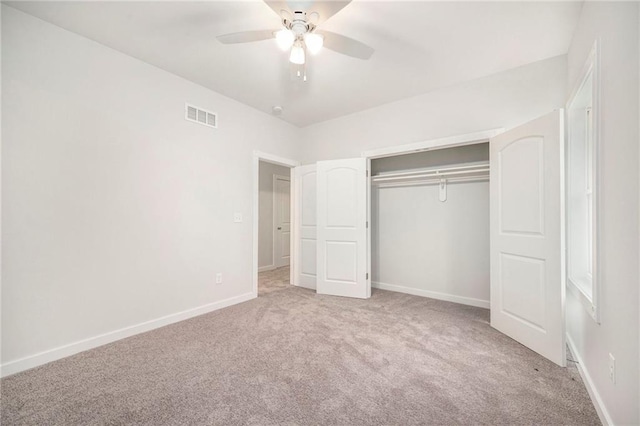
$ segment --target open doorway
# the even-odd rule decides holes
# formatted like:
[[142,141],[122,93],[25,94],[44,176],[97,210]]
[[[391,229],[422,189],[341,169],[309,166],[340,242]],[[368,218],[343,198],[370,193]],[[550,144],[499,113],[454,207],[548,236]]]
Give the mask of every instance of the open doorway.
[[256,180],[256,187],[254,195],[254,289],[257,297],[287,288],[291,285],[292,255],[292,248],[293,219],[292,210],[293,200],[292,169],[298,162],[263,154],[255,153],[254,169]]
[[288,167],[260,160],[259,165],[259,199],[258,248],[258,294],[260,295],[287,287],[290,283],[291,235],[291,171]]

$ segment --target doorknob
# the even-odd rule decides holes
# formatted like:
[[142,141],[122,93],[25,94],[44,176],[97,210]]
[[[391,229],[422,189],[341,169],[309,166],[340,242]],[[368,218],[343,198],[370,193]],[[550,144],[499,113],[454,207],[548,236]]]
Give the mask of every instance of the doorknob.
[[281,227],[277,227],[277,230],[281,230],[282,228]]

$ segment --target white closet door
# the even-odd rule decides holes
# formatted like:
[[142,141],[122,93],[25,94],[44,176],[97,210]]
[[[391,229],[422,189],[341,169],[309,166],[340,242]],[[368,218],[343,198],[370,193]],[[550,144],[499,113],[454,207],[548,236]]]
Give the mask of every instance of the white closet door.
[[562,366],[566,365],[564,322],[564,237],[563,120],[562,111],[555,112],[506,132],[491,139],[490,181],[491,297],[491,325],[495,328],[552,361]]
[[296,204],[294,209],[295,215],[294,225],[296,228],[295,233],[293,268],[293,284],[299,286],[316,290],[316,267],[317,263],[316,246],[316,229],[317,225],[316,216],[317,210],[316,205],[317,191],[316,164],[296,167],[293,171],[294,175],[294,197]]
[[367,160],[363,158],[317,162],[317,240],[318,244],[317,263],[317,293],[359,298],[369,298],[371,293],[367,258],[367,199],[368,183]]

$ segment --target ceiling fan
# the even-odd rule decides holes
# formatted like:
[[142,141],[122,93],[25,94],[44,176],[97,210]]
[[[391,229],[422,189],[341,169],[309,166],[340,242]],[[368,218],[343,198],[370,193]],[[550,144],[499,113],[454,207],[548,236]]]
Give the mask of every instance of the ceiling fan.
[[352,1],[276,1],[264,0],[267,5],[280,16],[282,23],[282,29],[275,29],[248,31],[221,35],[216,38],[223,44],[247,43],[275,38],[278,45],[282,50],[290,50],[289,61],[296,65],[304,65],[306,60],[306,53],[316,54],[324,47],[345,55],[365,60],[369,59],[373,53],[374,49],[358,41],[336,33],[317,30],[318,26],[348,5]]

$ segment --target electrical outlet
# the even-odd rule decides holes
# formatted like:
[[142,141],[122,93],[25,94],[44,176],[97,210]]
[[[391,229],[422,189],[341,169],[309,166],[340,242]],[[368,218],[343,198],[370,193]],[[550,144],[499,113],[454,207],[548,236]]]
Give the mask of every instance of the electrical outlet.
[[242,214],[240,213],[234,213],[234,222],[237,223],[241,223],[243,221]]
[[611,381],[611,382],[615,384],[616,380],[615,373],[615,360],[614,356],[610,353],[609,354],[609,377]]
[[216,284],[222,284],[222,273],[217,273],[216,276]]

